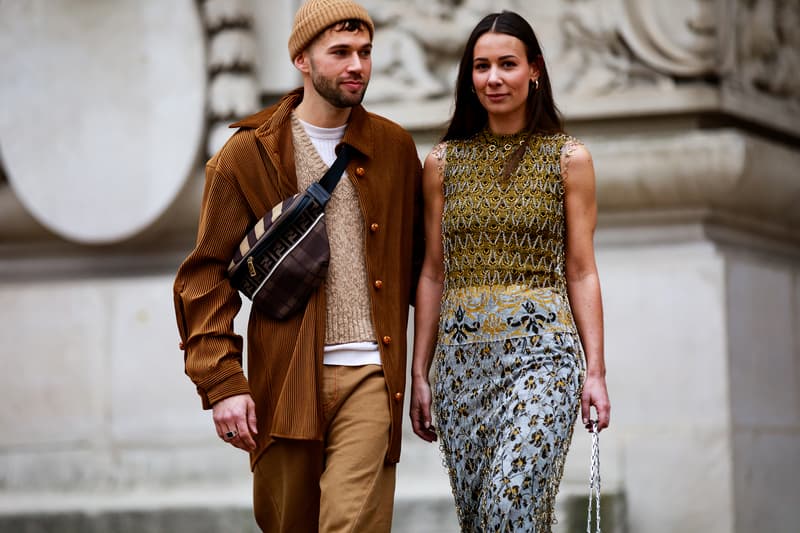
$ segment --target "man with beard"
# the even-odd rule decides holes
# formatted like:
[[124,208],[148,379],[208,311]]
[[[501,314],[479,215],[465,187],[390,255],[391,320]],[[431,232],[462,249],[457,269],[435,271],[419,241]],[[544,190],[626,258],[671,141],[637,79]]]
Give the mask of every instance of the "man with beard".
[[[269,532],[390,532],[395,480],[395,465],[399,459],[406,360],[406,324],[422,251],[420,204],[421,167],[412,137],[398,125],[368,112],[360,104],[370,78],[373,23],[365,9],[351,0],[308,0],[297,12],[289,41],[290,58],[303,77],[303,87],[288,94],[279,103],[233,125],[238,130],[206,166],[206,181],[196,246],[180,267],[174,285],[175,305],[187,373],[196,385],[204,407],[212,409],[217,435],[236,448],[249,452],[254,478],[254,511],[259,527]],[[331,256],[326,281],[315,291],[304,310],[284,320],[272,320],[253,307],[249,317],[247,378],[242,367],[242,339],[232,328],[242,301],[227,279],[226,269],[246,231],[274,205],[318,180],[336,158],[336,147],[343,142],[353,147],[355,153],[325,209]]]

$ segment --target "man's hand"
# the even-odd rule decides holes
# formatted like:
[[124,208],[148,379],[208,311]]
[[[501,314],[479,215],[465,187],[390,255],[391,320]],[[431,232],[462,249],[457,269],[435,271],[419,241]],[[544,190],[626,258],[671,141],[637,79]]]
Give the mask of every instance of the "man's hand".
[[214,421],[218,436],[232,445],[245,451],[251,452],[256,449],[255,436],[257,432],[255,405],[249,394],[241,394],[226,398],[214,404],[212,408]]

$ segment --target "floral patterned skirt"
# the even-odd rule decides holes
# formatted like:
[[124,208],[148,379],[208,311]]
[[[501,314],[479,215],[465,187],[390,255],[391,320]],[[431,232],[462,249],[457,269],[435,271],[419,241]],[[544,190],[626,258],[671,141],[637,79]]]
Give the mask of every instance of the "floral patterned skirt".
[[552,289],[513,287],[474,287],[447,292],[444,298],[434,368],[433,406],[444,461],[449,473],[462,532],[516,532],[549,533],[554,519],[554,503],[579,406],[584,370],[583,354],[565,293]]

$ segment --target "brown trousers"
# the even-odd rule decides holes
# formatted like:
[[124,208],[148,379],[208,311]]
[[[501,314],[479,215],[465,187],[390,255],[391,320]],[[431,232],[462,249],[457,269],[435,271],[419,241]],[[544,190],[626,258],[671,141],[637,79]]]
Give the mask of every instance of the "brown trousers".
[[326,425],[325,442],[280,439],[269,447],[256,464],[254,471],[254,511],[257,523],[262,530],[271,533],[375,533],[390,532],[391,528],[395,482],[395,465],[384,463],[388,446],[390,419],[388,395],[381,366],[366,365],[361,367],[325,366],[323,372],[323,405]]

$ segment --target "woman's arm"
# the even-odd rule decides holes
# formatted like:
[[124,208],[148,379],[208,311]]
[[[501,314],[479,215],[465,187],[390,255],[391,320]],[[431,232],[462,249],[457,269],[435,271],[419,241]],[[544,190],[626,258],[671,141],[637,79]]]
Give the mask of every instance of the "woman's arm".
[[605,378],[606,373],[603,346],[603,313],[599,278],[595,261],[593,241],[597,218],[597,209],[595,195],[595,178],[591,155],[583,145],[575,142],[569,142],[564,148],[561,161],[562,175],[565,185],[566,227],[566,276],[568,295],[586,357],[587,369],[581,401],[581,413],[584,426],[589,424],[591,405],[595,408],[598,418],[598,429],[608,428],[610,420],[610,405]]
[[444,154],[444,145],[438,145],[425,159],[423,173],[424,222],[425,228],[425,253],[419,281],[417,288],[414,322],[414,341],[411,377],[412,383],[410,414],[413,430],[421,439],[431,442],[436,440],[436,434],[431,424],[431,394],[429,380],[429,373],[436,342],[444,277],[443,248],[441,232],[441,221],[444,202],[442,173]]

